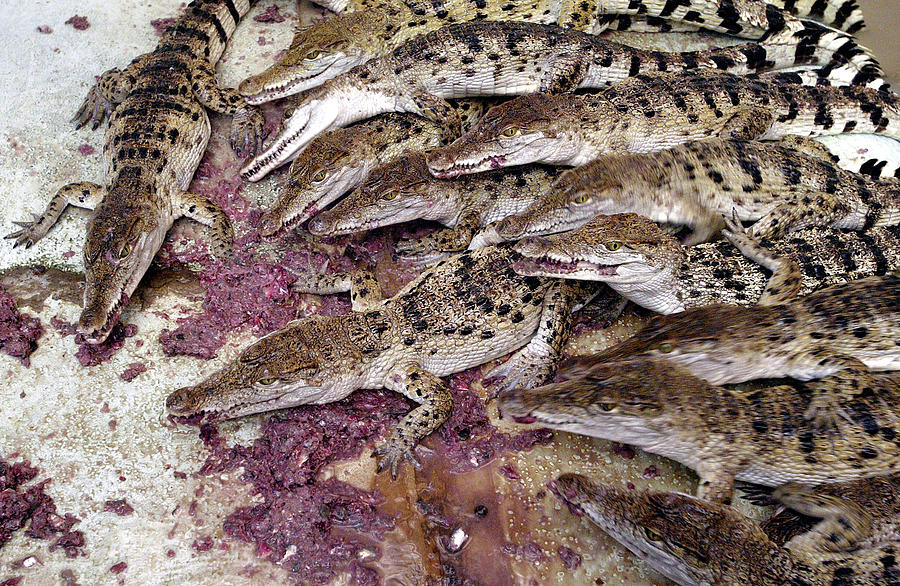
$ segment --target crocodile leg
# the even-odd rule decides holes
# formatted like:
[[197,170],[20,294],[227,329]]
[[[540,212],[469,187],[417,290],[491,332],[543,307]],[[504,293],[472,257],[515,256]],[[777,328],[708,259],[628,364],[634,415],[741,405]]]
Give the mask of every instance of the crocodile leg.
[[835,355],[823,359],[810,353],[800,357],[822,369],[835,371],[826,378],[807,382],[806,386],[810,394],[810,402],[804,414],[805,419],[812,422],[818,429],[825,430],[838,429],[842,420],[853,421],[849,413],[842,407],[842,403],[847,403],[864,405],[867,400],[884,401],[883,397],[876,396],[871,398],[864,396],[865,389],[877,388],[877,383],[870,383],[872,373],[863,362],[851,356]]
[[412,101],[417,111],[413,112],[456,132],[461,131],[462,127],[462,121],[459,112],[447,101],[437,96],[426,91],[422,91],[412,96]]
[[848,203],[831,194],[823,192],[812,192],[799,199],[781,203],[758,220],[748,231],[752,238],[779,239],[787,233],[816,226],[825,226],[830,225],[850,215],[853,211]]
[[734,474],[741,468],[743,463],[737,461],[732,457],[721,457],[723,458],[710,459],[697,467],[696,471],[700,478],[697,490],[696,496],[701,499],[712,502],[730,504],[733,496],[734,486]]
[[851,550],[872,533],[872,517],[856,503],[836,496],[816,493],[813,488],[797,483],[790,483],[777,488],[772,494],[772,498],[784,506],[804,515],[823,519],[807,532],[796,536],[786,543],[785,547],[794,551],[821,551],[834,552]]
[[754,140],[759,138],[765,134],[774,122],[772,112],[764,108],[748,107],[737,111],[723,126],[719,134],[723,138]]
[[825,145],[818,141],[811,138],[794,135],[787,135],[779,140],[780,144],[786,147],[794,149],[802,152],[828,161],[834,163],[838,163],[840,158],[829,150]]
[[763,247],[755,240],[748,235],[746,231],[736,219],[730,219],[725,217],[726,229],[722,231],[723,236],[739,249],[743,255],[771,271],[772,274],[759,300],[758,305],[774,305],[786,302],[797,296],[802,286],[802,272],[798,264],[790,258],[777,256]]
[[185,216],[211,228],[211,238],[212,244],[211,248],[215,256],[220,257],[227,255],[231,249],[234,236],[233,228],[227,216],[221,208],[206,197],[201,195],[189,192],[183,192],[173,196],[179,212]]
[[545,72],[541,80],[540,92],[557,94],[571,91],[579,86],[583,79],[585,72],[585,67],[583,61],[578,59],[566,60],[560,60],[552,64]]
[[68,205],[94,210],[102,200],[105,194],[105,187],[94,183],[84,182],[67,184],[55,194],[42,214],[34,216],[33,221],[14,222],[20,229],[6,236],[5,239],[15,239],[14,247],[24,244],[27,249],[44,236],[57,221]]
[[538,329],[528,344],[513,354],[507,361],[491,370],[484,378],[505,377],[500,384],[499,391],[521,388],[532,388],[543,383],[551,377],[562,355],[562,351],[571,330],[571,314],[575,306],[584,303],[584,297],[589,297],[586,290],[596,291],[596,285],[558,281],[553,283],[545,295]]
[[452,252],[460,252],[467,249],[474,235],[480,228],[480,214],[468,214],[453,228],[441,229],[420,238],[408,240],[402,240],[397,243],[395,248],[398,255],[406,260],[421,262],[429,262]]
[[395,480],[404,459],[418,466],[413,451],[417,444],[436,429],[449,417],[452,407],[452,396],[440,378],[416,366],[410,366],[389,376],[386,388],[398,392],[420,404],[402,419],[388,441],[374,451],[373,457],[379,457],[378,472],[388,468]]
[[353,311],[361,312],[379,305],[383,300],[383,295],[379,284],[374,276],[367,271],[356,271],[347,273],[325,274],[319,273],[299,275],[297,281],[292,284],[292,288],[302,293],[318,294],[320,295],[350,292]]
[[76,124],[76,128],[80,128],[92,121],[92,130],[96,130],[105,118],[109,118],[115,105],[123,101],[133,88],[135,80],[134,71],[139,68],[142,62],[142,56],[134,60],[124,71],[114,68],[103,73],[88,93],[84,101],[74,116],[71,121]]
[[192,88],[197,100],[206,107],[216,112],[232,116],[230,144],[235,153],[242,158],[253,155],[261,149],[263,141],[266,135],[265,128],[265,119],[260,109],[256,106],[249,105],[244,97],[233,88],[221,88],[217,83],[214,72],[208,63],[202,63],[192,74],[193,83]]

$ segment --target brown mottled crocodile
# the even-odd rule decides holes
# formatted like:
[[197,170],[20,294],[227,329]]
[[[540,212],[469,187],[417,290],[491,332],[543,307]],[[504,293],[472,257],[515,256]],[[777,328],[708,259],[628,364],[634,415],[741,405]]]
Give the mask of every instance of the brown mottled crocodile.
[[787,44],[804,53],[816,51],[816,47],[840,47],[841,59],[851,60],[863,55],[851,37],[810,22],[801,22],[771,4],[776,5],[790,13],[821,18],[826,24],[852,32],[862,27],[862,15],[855,2],[838,0],[827,2],[805,0],[767,3],[760,0],[595,0],[574,2],[555,0],[439,0],[395,2],[374,2],[328,2],[329,6],[345,12],[298,32],[284,55],[269,69],[242,82],[240,90],[251,103],[262,103],[311,89],[367,61],[387,54],[412,38],[451,24],[470,21],[516,21],[552,24],[595,35],[608,28],[615,30],[638,30],[640,24],[632,15],[645,19],[642,24],[664,30],[673,21],[697,25],[707,29],[760,41],[787,32],[791,40]]
[[607,485],[595,484],[583,476],[566,473],[553,484],[554,491],[576,514],[583,515],[659,572],[683,586],[697,586],[715,584],[734,586],[770,586],[776,584],[792,586],[861,586],[894,585],[900,582],[900,568],[896,561],[900,548],[896,537],[856,551],[836,552],[808,547],[780,547],[769,539],[758,524],[727,505],[707,502],[684,494],[650,491],[638,491]]
[[[843,370],[823,379],[804,383],[800,389],[784,384],[743,391],[716,386],[694,376],[680,366],[664,360],[641,357],[629,361],[598,364],[585,376],[532,389],[505,391],[500,398],[500,412],[523,421],[565,431],[626,443],[674,460],[696,471],[700,477],[697,497],[718,502],[730,502],[735,480],[773,487],[792,482],[812,484],[842,482],[897,472],[900,467],[900,447],[887,432],[896,433],[900,416],[900,377],[870,373],[865,367]],[[840,414],[833,428],[823,429],[818,421],[820,406]],[[887,437],[877,432],[884,427]]]
[[[273,142],[259,155],[245,166],[242,172],[250,180],[260,177],[289,160],[319,133],[383,113],[408,111],[443,123],[453,124],[453,111],[446,99],[514,95],[538,91],[552,92],[601,87],[644,73],[689,70],[703,68],[742,73],[766,70],[819,60],[819,53],[828,53],[828,58],[844,59],[829,49],[815,50],[812,55],[776,35],[763,42],[684,53],[666,53],[637,49],[578,32],[553,26],[518,22],[478,22],[448,26],[412,39],[385,56],[371,60],[329,81],[306,94]],[[868,61],[860,67],[879,71],[877,65]],[[826,67],[828,76],[842,68],[831,70]]]
[[741,76],[705,71],[638,76],[595,94],[571,95],[534,94],[520,97],[491,108],[474,129],[446,147],[430,152],[429,167],[436,176],[449,177],[509,166],[532,163],[580,166],[605,154],[656,151],[713,136],[741,139],[776,139],[788,135],[815,136],[846,133],[875,133],[900,139],[900,99],[895,94],[854,86],[836,87],[803,85],[803,76],[793,73]]
[[[668,314],[717,303],[739,305],[772,304],[788,300],[797,294],[804,295],[822,287],[840,284],[900,269],[900,227],[874,229],[864,234],[823,229],[807,229],[784,239],[765,243],[765,249],[729,223],[734,230],[725,232],[731,242],[721,241],[686,248],[648,218],[629,213],[598,217],[577,230],[546,237],[531,237],[519,242],[515,249],[524,258],[515,265],[516,271],[530,275],[604,282],[624,297],[655,312]],[[768,277],[765,268],[773,273]]]
[[66,185],[52,198],[45,212],[7,237],[29,246],[44,236],[69,204],[94,210],[88,224],[84,256],[86,284],[83,309],[78,328],[90,343],[102,342],[118,319],[119,313],[148,268],[176,218],[185,216],[212,227],[212,250],[220,255],[230,249],[232,230],[226,214],[208,199],[187,190],[211,134],[206,108],[232,115],[231,143],[237,154],[253,154],[263,139],[264,118],[258,107],[250,106],[236,91],[218,87],[213,66],[224,50],[227,39],[252,4],[246,0],[194,0],[167,30],[156,49],[135,59],[125,70],[113,69],[104,73],[90,92],[75,118],[79,127],[93,120],[94,129],[107,117],[111,118],[104,151],[107,173],[106,186],[85,182]]
[[627,360],[643,356],[660,357],[683,366],[693,374],[713,384],[734,383],[757,379],[787,377],[803,380],[825,377],[843,369],[863,364],[874,370],[900,370],[900,347],[895,343],[900,337],[900,274],[895,272],[884,276],[869,277],[819,290],[786,303],[745,307],[720,304],[692,308],[680,313],[654,316],[635,336],[596,355],[579,357],[561,369],[561,373],[574,376],[611,361]]
[[[449,128],[434,121],[408,114],[386,114],[348,127],[322,133],[310,142],[309,146],[299,153],[291,166],[288,179],[279,192],[277,202],[261,217],[260,230],[264,235],[271,235],[285,227],[299,224],[309,219],[345,193],[360,185],[374,168],[387,164],[407,152],[421,150],[442,145],[459,136],[459,129]],[[484,100],[461,100],[456,102],[455,108],[461,120],[463,130],[470,128],[487,109],[489,102]],[[292,112],[290,108],[285,111],[285,118],[289,118]]]
[[722,215],[735,215],[741,222],[754,221],[749,233],[756,238],[778,238],[786,233],[810,227],[828,225],[843,229],[861,230],[900,223],[900,181],[880,181],[839,168],[822,144],[810,139],[789,137],[780,143],[716,139],[697,141],[656,152],[608,155],[566,172],[526,210],[497,222],[492,228],[502,240],[515,240],[525,236],[550,234],[580,227],[599,214],[636,213],[658,222],[689,227],[693,232],[685,243],[694,244],[708,240],[722,228]]
[[487,247],[429,265],[423,273],[392,298],[379,302],[377,283],[363,275],[310,279],[310,291],[325,293],[351,290],[354,307],[365,310],[338,317],[319,316],[294,322],[247,347],[240,356],[197,385],[174,391],[167,400],[167,408],[174,415],[204,414],[211,419],[223,419],[304,404],[319,404],[340,400],[357,389],[384,387],[400,393],[421,404],[403,419],[389,441],[377,450],[380,468],[389,468],[395,476],[404,459],[412,459],[412,448],[446,419],[451,409],[451,394],[439,378],[517,352],[505,363],[496,368],[489,376],[505,376],[504,386],[533,386],[546,380],[552,372],[568,333],[569,315],[581,296],[589,297],[588,290],[572,288],[563,281],[519,276],[511,268],[512,251],[504,247]]
[[536,166],[466,177],[451,181],[435,178],[429,173],[423,152],[411,152],[374,171],[363,184],[332,208],[319,214],[309,221],[308,228],[313,235],[339,235],[369,230],[419,219],[436,221],[449,227],[417,240],[397,243],[397,250],[402,256],[421,261],[468,248],[472,236],[481,227],[524,209],[540,194],[549,188],[557,174],[553,168]]

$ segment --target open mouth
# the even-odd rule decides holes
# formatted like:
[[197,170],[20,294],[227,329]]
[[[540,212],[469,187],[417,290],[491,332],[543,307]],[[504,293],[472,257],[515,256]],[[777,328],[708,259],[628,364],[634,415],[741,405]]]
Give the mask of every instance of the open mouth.
[[189,412],[181,412],[176,408],[169,408],[169,419],[175,423],[196,425],[206,423],[213,423],[228,420],[247,415],[278,409],[277,403],[281,400],[284,395],[260,401],[240,403],[227,409],[217,409],[213,408],[196,410]]
[[306,125],[304,127],[289,136],[276,139],[277,143],[277,147],[273,149],[271,146],[266,154],[255,157],[241,172],[241,177],[249,181],[254,182],[262,179],[265,175],[285,162],[286,160],[294,151],[290,151],[283,158],[282,156],[289,148],[293,147],[293,143],[298,140],[305,129]]
[[512,264],[514,269],[518,274],[539,276],[546,274],[569,274],[579,271],[589,271],[593,274],[600,276],[612,276],[617,274],[617,266],[608,266],[598,265],[585,261],[573,261],[556,259],[548,256],[543,256],[517,261]]
[[482,171],[500,169],[505,167],[506,159],[506,155],[498,155],[484,158],[473,163],[465,163],[455,162],[445,169],[436,169],[432,167],[430,169],[433,175],[440,178],[452,178],[461,175],[470,174]]
[[321,71],[312,75],[299,77],[277,85],[267,87],[253,94],[243,94],[247,102],[252,105],[258,105],[299,93],[309,87],[299,87],[304,83],[321,75],[325,71]]
[[84,337],[85,341],[90,344],[99,344],[106,340],[113,328],[119,320],[122,308],[129,302],[129,296],[123,292],[119,298],[106,313],[102,327],[88,331],[84,331],[80,326],[79,330]]

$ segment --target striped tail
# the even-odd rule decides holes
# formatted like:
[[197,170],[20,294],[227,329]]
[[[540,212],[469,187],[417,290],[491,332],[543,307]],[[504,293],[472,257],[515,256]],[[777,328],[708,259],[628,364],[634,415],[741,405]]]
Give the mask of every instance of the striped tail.
[[772,32],[759,42],[761,46],[782,58],[791,59],[785,52],[793,52],[793,62],[797,65],[820,65],[819,75],[834,82],[862,85],[875,89],[885,86],[883,69],[870,50],[858,44],[857,40],[846,33],[831,29],[813,21],[792,19],[785,22],[784,27],[777,32]]
[[225,49],[226,43],[236,29],[239,22],[258,0],[194,0],[185,8],[184,12],[164,33],[161,43],[173,43],[186,42],[192,47],[199,39],[206,42],[206,56],[212,64],[218,61]]
[[813,19],[840,30],[853,34],[861,30],[865,27],[864,17],[861,9],[856,0],[765,0],[770,4],[794,15]]

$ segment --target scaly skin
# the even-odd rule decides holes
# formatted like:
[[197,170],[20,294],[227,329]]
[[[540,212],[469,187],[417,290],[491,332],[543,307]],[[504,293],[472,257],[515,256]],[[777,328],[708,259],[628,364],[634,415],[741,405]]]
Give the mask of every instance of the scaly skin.
[[231,141],[237,154],[253,154],[263,139],[264,119],[259,109],[249,105],[236,91],[217,87],[213,66],[223,52],[227,38],[236,29],[238,19],[251,8],[247,0],[195,0],[166,32],[155,50],[135,59],[123,72],[115,68],[103,74],[75,117],[79,127],[92,121],[94,129],[109,115],[110,124],[104,149],[107,177],[105,186],[89,183],[73,183],[62,188],[52,199],[45,212],[7,237],[28,247],[45,235],[68,205],[95,209],[88,223],[84,257],[86,283],[84,305],[77,327],[90,343],[102,342],[118,319],[119,313],[146,271],[176,218],[186,216],[213,227],[212,251],[222,255],[229,250],[233,232],[225,213],[206,198],[186,191],[206,147],[211,132],[206,108],[233,115]]
[[386,387],[422,404],[404,418],[390,440],[376,452],[383,457],[379,465],[396,475],[404,459],[412,459],[412,450],[418,442],[438,427],[449,415],[452,403],[449,391],[439,378],[495,359],[517,350],[513,357],[492,372],[491,376],[505,376],[503,387],[533,386],[549,379],[568,333],[569,316],[581,291],[561,281],[519,276],[511,268],[512,251],[498,247],[465,253],[429,266],[423,273],[394,297],[384,301],[377,300],[377,285],[370,279],[332,278],[313,283],[308,290],[319,292],[353,291],[354,307],[365,311],[337,317],[319,317],[295,322],[247,347],[240,356],[201,383],[175,391],[167,400],[167,408],[174,415],[204,414],[210,419],[224,419],[304,404],[318,404],[340,400],[357,389]]
[[308,230],[315,235],[337,235],[353,233],[420,219],[437,221],[449,228],[415,241],[397,243],[397,250],[403,256],[419,260],[431,260],[434,256],[465,250],[478,229],[510,214],[524,210],[538,195],[549,188],[556,174],[552,168],[530,167],[511,172],[489,173],[453,181],[434,178],[428,171],[423,152],[411,152],[374,171],[362,185],[332,208],[321,213],[309,221]]
[[652,152],[711,137],[743,139],[778,139],[787,135],[816,136],[844,133],[871,133],[900,138],[900,99],[892,93],[853,86],[837,87],[803,85],[805,78],[799,74],[768,74],[745,77],[714,72],[700,71],[635,77],[596,94],[572,95],[525,95],[494,107],[482,118],[477,127],[447,147],[431,152],[428,165],[435,176],[450,177],[503,167],[531,163],[579,166],[607,154]]
[[643,357],[660,357],[683,366],[694,375],[714,384],[736,383],[754,379],[788,377],[804,380],[824,377],[861,363],[874,370],[895,370],[900,368],[900,349],[895,342],[900,336],[900,275],[893,273],[885,276],[870,277],[816,291],[787,303],[742,307],[718,304],[694,308],[676,314],[654,316],[635,336],[597,355],[577,358],[560,372],[572,376],[608,362]]
[[568,171],[526,210],[496,223],[493,228],[502,240],[516,240],[525,236],[550,234],[580,227],[596,216],[632,212],[659,222],[690,227],[693,233],[685,243],[694,244],[708,240],[721,229],[721,216],[734,214],[741,222],[756,221],[750,231],[752,237],[774,239],[796,230],[825,225],[843,229],[861,230],[900,223],[900,184],[896,180],[876,181],[838,167],[821,144],[810,139],[789,137],[779,144],[740,140],[706,139],[651,153],[609,155]]
[[[283,56],[267,70],[242,82],[240,90],[251,103],[257,104],[312,89],[366,61],[383,56],[412,38],[450,24],[473,21],[513,21],[553,24],[595,35],[609,28],[615,30],[640,30],[641,23],[632,19],[632,15],[646,20],[642,23],[651,30],[671,30],[673,20],[687,24],[687,30],[700,26],[706,29],[762,41],[787,30],[808,31],[794,38],[792,45],[826,45],[838,39],[851,42],[841,54],[850,59],[859,56],[851,37],[841,34],[828,34],[828,42],[819,39],[828,30],[814,23],[803,23],[773,6],[768,6],[759,0],[730,1],[726,0],[696,0],[674,4],[666,0],[594,0],[587,2],[548,0],[523,1],[491,0],[476,2],[451,0],[447,2],[365,2],[339,6],[345,13],[299,31]],[[833,2],[825,8],[821,2],[791,3],[791,13],[818,17],[837,28],[844,26],[850,33],[862,26],[862,14],[853,2]],[[786,3],[776,2],[781,8]]]
[[[307,94],[267,150],[247,164],[241,172],[252,181],[289,160],[322,131],[337,128],[385,112],[409,112],[443,123],[452,124],[454,116],[446,99],[514,95],[538,91],[553,92],[602,87],[638,74],[706,68],[743,74],[815,61],[844,60],[847,40],[827,41],[828,48],[811,51],[806,44],[797,45],[789,29],[760,43],[682,53],[666,53],[636,49],[579,32],[548,25],[517,22],[482,22],[451,25],[414,38],[389,53],[332,79]],[[863,54],[855,54],[852,65],[878,76],[881,70]],[[822,75],[838,75],[839,69],[826,68]]]
[[583,515],[662,574],[684,586],[716,585],[739,586],[770,586],[775,584],[821,586],[842,584],[848,586],[871,586],[898,583],[900,572],[894,557],[900,552],[900,542],[890,540],[853,552],[830,552],[801,548],[780,547],[771,541],[757,524],[730,507],[675,493],[631,490],[612,486],[595,484],[583,476],[568,474],[560,477],[554,484],[554,491],[576,514]]
[[[770,304],[788,300],[798,294],[804,295],[826,286],[831,286],[900,269],[900,227],[878,228],[863,234],[814,228],[794,233],[788,238],[766,243],[765,249],[739,231],[727,231],[727,236],[739,249],[722,240],[687,248],[649,219],[633,214],[617,214],[610,216],[599,216],[578,230],[546,237],[530,237],[519,242],[514,249],[524,258],[514,265],[518,272],[529,275],[604,282],[628,299],[655,312],[669,314],[717,303],[740,305]],[[773,272],[771,278],[767,277],[765,269]]]
[[[871,375],[866,368],[844,370],[824,379],[807,383],[799,390],[788,385],[766,386],[749,390],[734,390],[710,384],[668,361],[642,357],[634,360],[597,365],[585,376],[532,389],[503,392],[499,400],[502,414],[555,429],[626,443],[679,462],[699,473],[698,498],[730,503],[735,480],[774,487],[790,482],[811,484],[843,482],[891,473],[900,466],[900,447],[889,437],[870,433],[873,425],[895,433],[899,417],[900,378],[883,374]],[[831,412],[842,414],[833,428],[824,429],[816,419]]]

